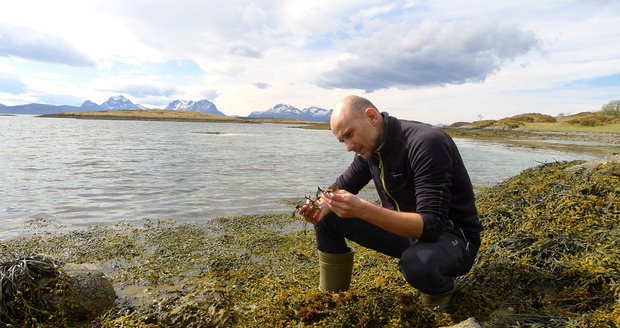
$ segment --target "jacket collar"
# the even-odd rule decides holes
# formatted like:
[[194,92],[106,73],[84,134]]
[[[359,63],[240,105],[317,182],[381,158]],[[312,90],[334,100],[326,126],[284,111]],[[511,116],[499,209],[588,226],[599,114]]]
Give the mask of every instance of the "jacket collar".
[[388,112],[382,112],[381,114],[384,120],[384,127],[383,134],[381,138],[381,142],[379,147],[378,147],[376,152],[382,154],[387,155],[393,147],[395,143],[394,140],[399,132],[399,128],[398,119],[389,116]]

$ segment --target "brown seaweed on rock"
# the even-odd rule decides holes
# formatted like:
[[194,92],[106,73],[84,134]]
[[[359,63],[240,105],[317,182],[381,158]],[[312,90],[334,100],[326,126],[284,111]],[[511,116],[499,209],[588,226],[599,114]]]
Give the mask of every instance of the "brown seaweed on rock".
[[60,263],[52,258],[41,254],[33,254],[0,263],[0,323],[7,324],[34,325],[38,322],[47,320],[54,315],[53,310],[48,298],[52,294],[61,275],[59,268]]
[[477,200],[480,216],[485,229],[478,262],[468,276],[461,280],[465,301],[460,311],[486,322],[486,326],[577,327],[615,327],[620,325],[620,198],[620,162],[608,162],[589,169],[568,169],[582,162],[564,162],[547,164],[529,169],[479,194]]

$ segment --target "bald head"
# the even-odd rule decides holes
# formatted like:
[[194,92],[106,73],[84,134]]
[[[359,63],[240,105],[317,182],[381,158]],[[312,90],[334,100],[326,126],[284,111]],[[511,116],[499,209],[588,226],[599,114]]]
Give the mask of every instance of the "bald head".
[[344,98],[337,103],[332,114],[330,122],[331,129],[338,140],[347,144],[347,149],[355,152],[365,157],[371,156],[378,146],[378,141],[383,133],[383,118],[377,108],[369,100],[358,96],[352,95]]
[[354,95],[351,95],[344,98],[336,104],[332,117],[341,115],[342,114],[352,114],[358,117],[364,113],[366,109],[370,108],[379,111],[368,99]]
[[351,95],[344,98],[337,103],[331,116],[331,127],[333,131],[334,127],[333,124],[345,120],[354,119],[358,119],[363,116],[366,110],[370,109],[378,112],[378,110],[374,104],[367,99],[359,96]]

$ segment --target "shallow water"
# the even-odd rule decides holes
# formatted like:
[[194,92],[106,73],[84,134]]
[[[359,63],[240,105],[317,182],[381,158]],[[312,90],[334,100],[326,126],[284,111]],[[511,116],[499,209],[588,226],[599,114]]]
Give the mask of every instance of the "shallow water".
[[[19,115],[0,117],[0,239],[4,239],[24,233],[25,223],[34,218],[52,219],[70,227],[85,225],[140,221],[144,218],[168,218],[183,222],[193,222],[215,217],[292,210],[281,203],[283,199],[296,199],[315,192],[317,186],[329,186],[354,157],[327,131],[298,129],[276,124],[254,124],[50,119]],[[546,162],[593,158],[587,155],[524,149],[463,139],[456,139],[474,185],[490,185],[518,173],[526,168]]]

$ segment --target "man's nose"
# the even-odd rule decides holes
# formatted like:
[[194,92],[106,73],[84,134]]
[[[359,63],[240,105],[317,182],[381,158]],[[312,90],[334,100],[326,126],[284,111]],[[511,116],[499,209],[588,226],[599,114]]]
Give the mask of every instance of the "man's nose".
[[348,141],[345,141],[345,145],[348,152],[353,151],[355,147],[353,146],[355,146],[352,142]]

